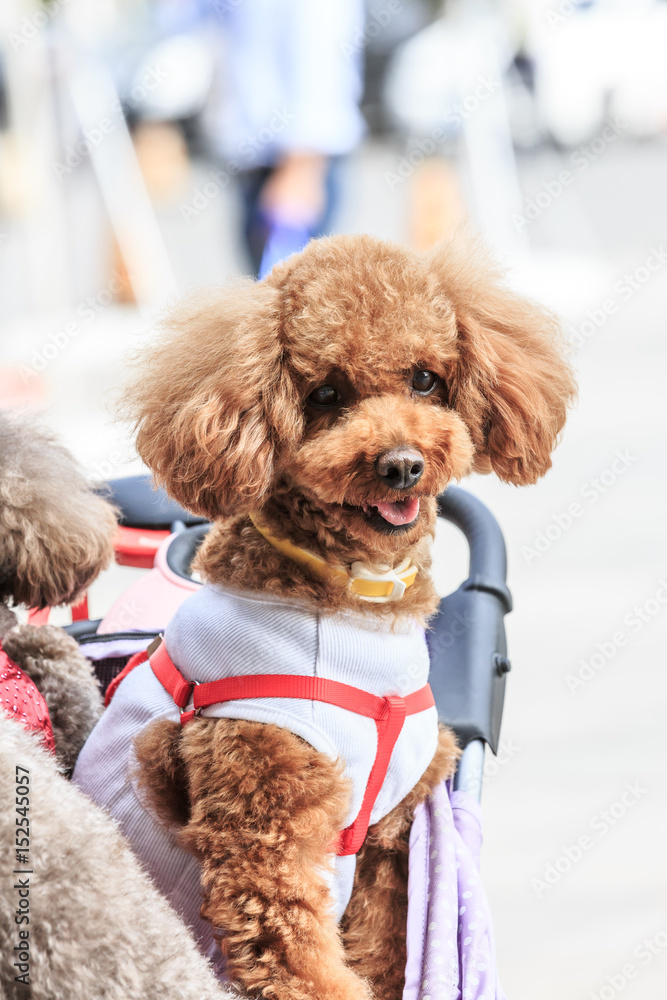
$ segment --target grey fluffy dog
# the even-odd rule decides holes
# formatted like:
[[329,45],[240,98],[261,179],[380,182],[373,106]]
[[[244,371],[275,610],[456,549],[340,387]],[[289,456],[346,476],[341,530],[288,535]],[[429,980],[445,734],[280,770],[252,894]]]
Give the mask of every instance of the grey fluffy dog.
[[[0,903],[0,994],[13,1000],[123,1000],[220,1000],[233,996],[220,985],[187,928],[143,872],[112,820],[58,773],[55,761],[21,725],[2,714],[0,718],[0,850],[4,871]],[[15,981],[19,926],[14,922],[20,894],[13,887],[23,877],[8,870],[15,855],[15,765],[29,768],[31,839],[29,974],[32,991]]]
[[[39,607],[73,602],[110,561],[116,520],[113,508],[93,492],[69,453],[45,430],[26,417],[0,412],[0,641],[6,653],[33,679],[47,701],[56,743],[56,758],[44,749],[37,736],[0,711],[0,997],[23,1000],[224,1000],[237,995],[221,986],[184,923],[152,885],[112,820],[66,780],[82,745],[102,711],[101,696],[89,664],[73,639],[58,627],[19,625],[10,605],[21,604]],[[16,842],[16,766],[29,769],[30,876],[15,874]],[[19,946],[29,954],[29,987],[18,981]],[[24,898],[29,900],[29,924],[17,924]],[[28,893],[19,883],[29,878]]]

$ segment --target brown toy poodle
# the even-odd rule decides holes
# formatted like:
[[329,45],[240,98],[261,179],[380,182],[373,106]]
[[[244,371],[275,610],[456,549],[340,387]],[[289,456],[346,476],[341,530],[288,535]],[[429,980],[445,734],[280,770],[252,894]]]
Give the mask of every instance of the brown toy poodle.
[[[210,924],[226,958],[226,975],[249,994],[285,1000],[401,997],[404,976],[408,837],[414,808],[456,765],[458,750],[452,732],[438,728],[434,708],[425,700],[415,716],[404,705],[423,691],[423,626],[438,604],[429,569],[438,493],[474,469],[518,485],[532,483],[545,473],[575,389],[553,316],[507,289],[478,242],[462,237],[425,256],[363,235],[313,241],[259,284],[251,281],[192,299],[172,317],[129,394],[141,456],[174,498],[215,522],[195,563],[208,585],[186,602],[166,631],[159,673],[159,649],[119,685],[156,705],[167,689],[172,710],[141,716],[133,731],[143,794],[200,868],[203,916]],[[298,674],[342,681],[384,699],[388,713],[378,722],[338,707],[327,716],[316,695],[257,688],[258,703],[247,709],[237,686],[197,704],[198,681],[241,674]],[[381,745],[396,713],[405,712],[389,763],[363,753],[369,733]],[[379,773],[383,783],[358,837],[367,791]],[[126,697],[115,721],[126,735],[133,702]],[[304,716],[296,706],[299,697],[313,697]]]

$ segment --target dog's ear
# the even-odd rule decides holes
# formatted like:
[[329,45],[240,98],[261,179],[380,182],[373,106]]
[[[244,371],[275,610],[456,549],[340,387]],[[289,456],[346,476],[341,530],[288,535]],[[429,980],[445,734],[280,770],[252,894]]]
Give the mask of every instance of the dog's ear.
[[16,603],[34,607],[44,607],[73,602],[110,562],[113,554],[112,541],[117,526],[114,508],[94,491],[73,457],[47,428],[40,426],[29,414],[0,412],[0,601],[10,598]]
[[136,421],[138,452],[168,493],[188,509],[209,518],[240,513],[260,506],[271,486],[278,444],[297,440],[302,428],[302,412],[284,363],[280,334],[280,292],[264,284],[246,280],[226,289],[197,294],[172,313],[164,323],[159,341],[141,360],[134,385],[127,391],[124,410]]
[[429,261],[436,272],[439,284],[453,304],[457,321],[457,361],[450,386],[451,403],[466,422],[475,446],[474,470],[480,472],[495,472],[502,480],[518,485],[533,483],[551,467],[551,454],[564,423],[567,409],[575,394],[575,383],[556,318],[538,305],[511,291],[503,282],[501,273],[478,240],[461,235],[435,249]]

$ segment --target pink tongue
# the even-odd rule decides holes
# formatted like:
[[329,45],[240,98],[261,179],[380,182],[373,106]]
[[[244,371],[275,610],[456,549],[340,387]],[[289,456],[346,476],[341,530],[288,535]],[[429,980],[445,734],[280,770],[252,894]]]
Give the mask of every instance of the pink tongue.
[[403,501],[395,502],[380,502],[374,505],[382,517],[390,523],[396,526],[411,523],[417,516],[419,511],[419,497],[413,497]]

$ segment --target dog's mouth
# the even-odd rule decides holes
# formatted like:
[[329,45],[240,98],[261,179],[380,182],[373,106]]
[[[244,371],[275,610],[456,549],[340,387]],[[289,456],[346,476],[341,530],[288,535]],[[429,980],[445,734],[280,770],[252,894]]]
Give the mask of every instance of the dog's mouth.
[[398,501],[389,501],[363,502],[361,508],[368,523],[377,530],[387,532],[398,532],[407,530],[414,526],[419,516],[420,500],[419,496],[411,496]]

